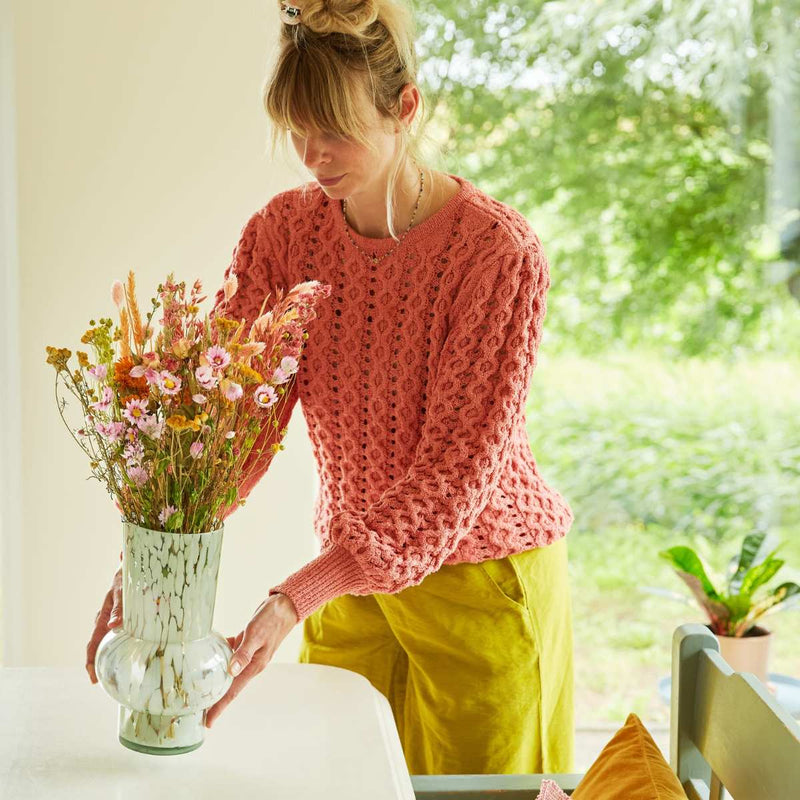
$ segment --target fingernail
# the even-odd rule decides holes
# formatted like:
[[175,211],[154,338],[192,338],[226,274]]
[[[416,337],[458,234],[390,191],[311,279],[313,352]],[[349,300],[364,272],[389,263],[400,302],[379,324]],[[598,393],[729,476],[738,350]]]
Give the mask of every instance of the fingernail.
[[238,675],[241,669],[241,664],[237,661],[232,661],[230,667],[230,671],[233,676]]

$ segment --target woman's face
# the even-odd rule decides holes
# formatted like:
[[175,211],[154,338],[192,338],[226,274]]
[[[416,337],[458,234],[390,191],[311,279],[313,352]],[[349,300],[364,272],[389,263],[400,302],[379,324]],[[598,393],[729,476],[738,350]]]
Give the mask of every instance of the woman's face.
[[[396,135],[386,131],[387,125],[374,124],[366,135],[376,145],[376,153],[358,143],[323,132],[313,132],[304,137],[291,133],[292,142],[300,159],[329,197],[340,199],[381,184],[380,180],[388,168],[396,145]],[[341,176],[336,183],[327,185],[322,181]]]
[[[291,132],[292,142],[298,156],[329,197],[339,199],[363,192],[370,194],[380,192],[386,181],[386,177],[397,147],[400,121],[382,117],[371,103],[364,101],[363,114],[368,123],[367,139],[375,145],[375,151],[350,140],[339,138],[323,131],[309,132],[305,138]],[[321,180],[342,176],[335,184],[325,185]],[[412,96],[412,107],[416,106],[412,94],[417,90],[409,84],[406,88]]]

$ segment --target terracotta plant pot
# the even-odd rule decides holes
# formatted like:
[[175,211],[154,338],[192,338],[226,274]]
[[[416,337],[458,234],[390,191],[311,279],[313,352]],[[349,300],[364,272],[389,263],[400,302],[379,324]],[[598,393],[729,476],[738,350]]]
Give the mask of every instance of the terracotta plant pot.
[[716,635],[720,645],[720,654],[729,665],[737,672],[748,672],[753,674],[767,686],[768,682],[768,667],[770,643],[772,639],[772,632],[756,624],[746,635],[739,637]]

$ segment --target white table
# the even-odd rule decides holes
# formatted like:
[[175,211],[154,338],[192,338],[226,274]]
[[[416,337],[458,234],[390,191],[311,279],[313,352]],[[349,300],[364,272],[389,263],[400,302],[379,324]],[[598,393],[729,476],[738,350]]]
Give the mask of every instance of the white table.
[[205,733],[205,741],[196,751],[176,756],[149,756],[123,747],[117,739],[118,705],[99,684],[91,685],[84,668],[0,668],[0,799],[5,800],[77,800],[168,800],[226,800],[230,798],[281,800],[414,800],[414,793],[389,703],[363,676],[343,669],[315,664],[273,663],[249,683]]

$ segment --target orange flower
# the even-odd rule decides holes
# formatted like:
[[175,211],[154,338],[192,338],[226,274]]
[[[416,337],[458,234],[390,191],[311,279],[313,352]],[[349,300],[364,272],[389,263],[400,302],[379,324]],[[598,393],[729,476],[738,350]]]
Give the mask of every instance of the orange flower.
[[114,378],[119,391],[120,397],[125,398],[134,395],[145,400],[149,397],[149,386],[145,377],[135,378],[131,377],[129,373],[135,364],[131,356],[124,356],[114,363]]

